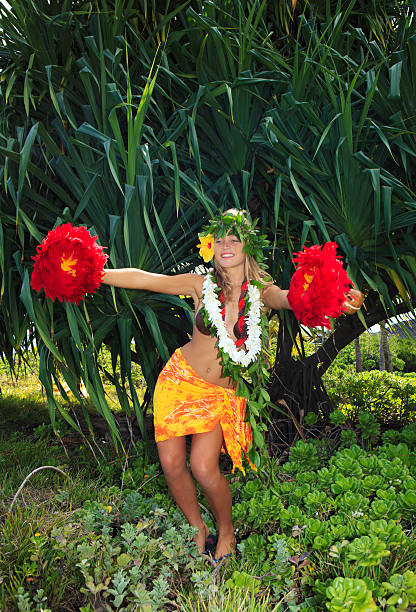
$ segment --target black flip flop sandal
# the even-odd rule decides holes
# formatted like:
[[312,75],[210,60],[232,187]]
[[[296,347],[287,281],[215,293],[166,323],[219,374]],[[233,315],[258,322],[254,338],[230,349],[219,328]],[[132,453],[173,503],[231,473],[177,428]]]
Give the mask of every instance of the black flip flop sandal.
[[209,534],[206,540],[205,545],[205,549],[203,553],[203,554],[207,555],[212,556],[215,551],[216,546],[217,542],[217,536],[212,534]]

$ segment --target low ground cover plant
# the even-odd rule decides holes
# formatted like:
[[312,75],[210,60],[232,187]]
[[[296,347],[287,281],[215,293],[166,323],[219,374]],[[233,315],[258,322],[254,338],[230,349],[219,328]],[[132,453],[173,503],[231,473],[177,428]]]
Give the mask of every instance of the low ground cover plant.
[[[292,448],[286,464],[264,456],[260,470],[243,476],[228,474],[234,498],[233,513],[238,536],[238,554],[229,563],[218,566],[198,555],[192,542],[192,532],[172,503],[155,457],[145,462],[140,444],[126,462],[114,460],[112,448],[103,445],[96,461],[82,444],[65,452],[61,444],[53,443],[49,426],[38,427],[30,438],[21,434],[4,436],[0,443],[1,496],[0,549],[0,600],[5,610],[82,610],[220,610],[253,610],[354,611],[379,610],[389,612],[404,610],[416,603],[416,541],[414,527],[416,516],[416,423],[382,433],[374,416],[365,412],[355,432],[346,428],[346,416],[338,410],[330,418],[340,432],[340,447],[332,453],[325,440],[299,440]],[[59,466],[69,478],[51,473],[34,474],[10,513],[10,502],[24,476],[41,463]],[[212,530],[213,521],[207,510],[205,517]],[[348,442],[347,432],[354,434],[353,443]]]
[[[92,453],[85,441],[72,435],[65,422],[59,423],[59,440],[39,410],[39,426],[25,427],[24,406],[19,414],[18,431],[11,431],[12,418],[5,422],[0,437],[0,605],[7,611],[120,610],[262,610],[291,611],[352,610],[404,611],[416,603],[416,538],[414,528],[416,509],[416,426],[413,413],[416,405],[416,376],[409,374],[401,376],[375,372],[340,377],[334,372],[328,374],[327,387],[339,406],[330,416],[331,426],[323,439],[311,438],[294,444],[286,462],[264,456],[258,473],[228,475],[234,498],[233,513],[238,537],[238,556],[220,567],[198,555],[192,541],[193,533],[171,501],[154,450],[145,449],[141,442],[129,450],[128,457],[116,456],[111,446],[98,439]],[[40,465],[54,466],[66,473],[67,477],[46,470],[32,475],[10,512],[11,501],[26,475]],[[320,418],[311,412],[305,416],[304,430],[308,436]],[[9,418],[13,411],[13,398],[4,397],[2,407]],[[204,518],[213,530],[213,521],[206,508]],[[26,402],[24,388],[21,401]]]

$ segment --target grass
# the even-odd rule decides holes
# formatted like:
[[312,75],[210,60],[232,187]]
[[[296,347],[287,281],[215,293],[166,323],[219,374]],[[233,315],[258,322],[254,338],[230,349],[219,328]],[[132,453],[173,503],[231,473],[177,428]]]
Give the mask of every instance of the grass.
[[[17,428],[32,428],[50,421],[45,394],[38,377],[38,359],[36,354],[28,353],[25,362],[20,361],[12,371],[7,362],[0,362],[0,432],[2,427],[6,429],[10,426]],[[115,414],[121,411],[114,385],[103,376],[103,385],[109,407]],[[132,375],[139,401],[142,401],[146,390],[139,365],[132,364]],[[67,392],[70,402],[64,400],[55,386],[55,398],[61,409],[66,410],[74,409],[78,412],[78,403],[74,400],[69,388]],[[104,349],[100,356],[101,364],[111,371],[109,352]],[[87,401],[85,406],[91,415],[98,415],[95,407]]]
[[[6,406],[9,415],[19,410],[20,420],[6,419],[0,431],[0,610],[36,610],[30,606],[26,608],[23,597],[29,598],[33,605],[38,589],[43,589],[49,605],[54,612],[102,609],[89,606],[90,596],[85,591],[81,574],[75,567],[75,554],[65,542],[65,529],[72,529],[69,540],[76,540],[79,534],[79,512],[92,503],[111,511],[118,529],[120,512],[128,492],[140,490],[145,499],[155,499],[172,513],[176,507],[167,496],[167,488],[156,461],[155,448],[148,464],[143,463],[143,448],[132,449],[127,464],[122,458],[116,457],[110,444],[101,444],[97,462],[82,442],[65,447],[54,435],[48,422],[42,422],[42,414],[31,400],[32,395],[25,398],[24,393],[18,402],[11,396],[0,404],[0,410],[4,415]],[[209,591],[208,599],[197,590],[189,590],[190,584],[188,578],[175,595],[180,610],[279,610],[276,604],[271,602],[268,589],[260,593],[247,589]],[[20,493],[11,513],[9,511],[14,495],[27,475],[43,464],[59,467],[69,476],[65,477],[55,471],[46,469],[32,475]],[[195,559],[196,574],[208,572],[208,581],[211,585],[212,566]],[[243,567],[233,561],[230,566],[237,570]],[[246,570],[251,571],[253,563],[243,563]],[[220,584],[226,580],[221,574],[217,577]],[[34,412],[38,417],[35,423],[31,422]],[[212,524],[212,518],[206,514],[205,519]],[[63,549],[56,542],[64,543]],[[26,405],[29,409],[24,418]]]
[[186,595],[179,597],[179,604],[185,610],[191,610],[195,612],[212,612],[217,610],[223,612],[277,612],[282,609],[279,605],[285,601],[283,597],[280,603],[271,603],[269,593],[259,597],[256,596],[252,589],[233,588],[226,592],[219,592],[212,595],[205,601],[191,595]]
[[[20,586],[32,594],[36,588],[52,583],[57,586],[52,589],[53,596],[48,603],[54,602],[53,611],[79,610],[86,599],[80,590],[79,576],[75,577],[73,565],[65,554],[56,554],[52,547],[39,568],[36,557],[37,545],[42,542],[51,542],[52,532],[63,528],[71,521],[78,510],[89,500],[109,506],[116,506],[120,500],[120,489],[112,490],[107,483],[113,479],[119,483],[125,466],[123,461],[114,456],[112,448],[108,445],[103,444],[101,450],[104,455],[97,462],[82,444],[66,448],[54,436],[49,425],[39,426],[29,433],[29,422],[23,431],[6,431],[5,426],[0,436],[0,610],[15,610],[17,590]],[[58,467],[69,475],[65,478],[54,470],[43,470],[32,475],[19,495],[11,513],[9,510],[13,497],[26,476],[41,465],[52,465]],[[135,455],[131,453],[131,462]]]
[[27,427],[32,428],[49,421],[49,416],[44,396],[37,372],[37,365],[36,361],[32,359],[28,365],[23,364],[12,373],[7,363],[0,363],[0,413],[1,417],[0,422],[0,429],[7,430],[11,428],[16,430]]

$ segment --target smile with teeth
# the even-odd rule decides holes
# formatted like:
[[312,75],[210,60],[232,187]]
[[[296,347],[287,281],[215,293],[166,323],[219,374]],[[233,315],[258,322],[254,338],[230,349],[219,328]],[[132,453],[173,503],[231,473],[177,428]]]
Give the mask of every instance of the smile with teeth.
[[220,256],[223,258],[229,258],[235,256],[231,253],[224,253]]

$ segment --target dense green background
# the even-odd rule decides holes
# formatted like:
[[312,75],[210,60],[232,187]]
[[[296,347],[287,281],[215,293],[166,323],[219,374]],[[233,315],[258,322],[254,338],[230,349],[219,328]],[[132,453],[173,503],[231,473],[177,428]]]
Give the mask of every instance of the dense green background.
[[139,401],[130,382],[131,359],[140,363],[150,390],[163,361],[185,338],[192,322],[189,304],[175,297],[105,288],[79,307],[52,303],[30,291],[31,255],[48,230],[63,221],[86,225],[108,249],[111,266],[135,266],[165,274],[194,269],[198,262],[195,246],[198,230],[209,215],[226,206],[248,207],[274,245],[268,254],[270,269],[279,284],[287,289],[292,271],[290,254],[304,245],[336,239],[351,277],[370,297],[363,316],[374,322],[385,317],[384,309],[407,310],[415,296],[416,246],[414,235],[416,204],[414,190],[416,142],[416,40],[413,2],[270,2],[255,0],[213,2],[189,1],[52,2],[22,0],[0,8],[0,26],[5,45],[0,48],[0,246],[1,294],[0,311],[1,353],[9,359],[35,341],[40,353],[40,376],[47,392],[52,422],[56,415],[51,383],[62,375],[76,396],[78,379],[83,380],[96,407],[108,421],[115,441],[118,434],[103,391],[96,355],[103,342],[111,348],[114,368],[119,357],[122,377],[115,383],[120,403],[130,418],[135,414],[143,433],[143,413],[151,394]]

